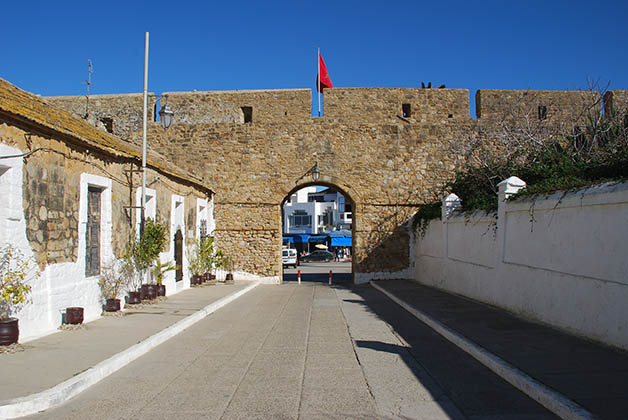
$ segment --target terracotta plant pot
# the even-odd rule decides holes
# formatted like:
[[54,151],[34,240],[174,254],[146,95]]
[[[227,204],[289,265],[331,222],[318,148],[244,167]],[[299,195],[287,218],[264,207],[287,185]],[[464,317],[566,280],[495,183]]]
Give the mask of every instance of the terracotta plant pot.
[[162,284],[163,285],[157,285],[157,296],[166,296],[166,286]]
[[17,318],[9,318],[5,319],[0,319],[0,345],[10,345],[18,342],[19,334],[19,323]]
[[128,291],[127,304],[137,304],[141,303],[141,301],[140,292],[134,291],[130,291],[129,293]]
[[198,275],[194,275],[190,277],[190,284],[192,285],[196,285],[201,284],[201,277]]
[[156,285],[152,284],[146,284],[141,286],[140,291],[140,299],[143,300],[153,300],[155,299],[157,295],[156,290]]
[[120,300],[118,299],[106,299],[105,308],[103,309],[107,312],[116,312],[120,310]]
[[210,274],[211,277],[209,278],[212,280],[216,280],[216,275],[214,274]]
[[64,320],[65,324],[71,324],[75,325],[83,323],[84,308],[80,307],[67,307]]

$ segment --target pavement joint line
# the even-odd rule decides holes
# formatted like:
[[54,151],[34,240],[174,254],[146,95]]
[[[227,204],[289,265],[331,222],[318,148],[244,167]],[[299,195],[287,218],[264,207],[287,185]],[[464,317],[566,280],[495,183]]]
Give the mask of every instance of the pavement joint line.
[[299,394],[299,402],[297,415],[297,419],[301,418],[301,415],[303,403],[303,393],[305,385],[305,372],[308,359],[309,351],[309,341],[311,326],[313,305],[315,294],[316,285],[314,284],[311,291],[307,325],[308,325],[307,332],[306,330],[305,347],[304,360],[301,375],[301,388]]
[[410,305],[371,280],[370,285],[382,293],[446,339],[470,355],[506,381],[561,418],[567,420],[599,420],[599,418],[565,396],[551,389],[482,347],[442,323]]
[[40,412],[60,405],[148,352],[214,312],[258,286],[261,282],[257,281],[241,289],[212,303],[159,332],[128,348],[114,355],[73,377],[64,381],[49,389],[30,395],[0,402],[0,419],[5,420],[22,417]]

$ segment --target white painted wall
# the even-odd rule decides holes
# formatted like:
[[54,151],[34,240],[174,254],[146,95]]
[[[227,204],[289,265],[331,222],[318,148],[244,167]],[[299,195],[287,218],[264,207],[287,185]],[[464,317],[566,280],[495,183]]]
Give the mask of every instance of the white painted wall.
[[508,183],[500,185],[500,204],[497,216],[480,213],[471,215],[451,214],[440,220],[433,220],[428,226],[425,236],[416,235],[415,279],[419,282],[505,308],[519,315],[557,327],[608,344],[628,349],[628,183],[606,184],[564,194],[560,192],[541,198],[505,202],[504,198],[524,185],[511,178]]
[[[101,188],[101,265],[113,259],[112,244],[112,179],[85,173],[80,177],[80,191],[77,262],[64,263],[47,265],[39,277],[31,276],[30,283],[32,290],[30,295],[31,303],[23,306],[20,311],[12,315],[20,319],[20,342],[26,342],[56,331],[61,323],[63,311],[69,306],[80,306],[84,308],[85,323],[101,317],[103,300],[98,283],[99,276],[85,277],[85,268],[87,207],[87,193],[89,185]],[[9,243],[19,249],[28,258],[33,258],[33,253],[26,235],[26,223],[23,207],[23,160],[19,157],[4,159],[0,159],[0,241],[0,248]],[[160,255],[161,260],[165,262],[174,260],[174,233],[179,226],[185,238],[188,233],[185,229],[184,198],[173,194],[171,201],[171,246],[169,251]],[[187,252],[184,246],[184,280],[175,286],[174,272],[168,272],[164,281],[169,295],[190,286],[187,270]],[[208,220],[208,230],[213,231],[215,224],[213,212],[213,201],[203,200],[199,205],[202,216]],[[148,188],[147,216],[154,218],[156,214],[156,192]],[[0,143],[0,156],[8,156],[21,155],[23,151]]]
[[[30,295],[31,303],[24,306],[15,316],[20,320],[20,342],[25,342],[57,330],[62,321],[62,314],[68,306],[84,306],[84,318],[86,323],[99,317],[102,311],[102,298],[98,283],[98,276],[85,277],[85,266],[87,207],[87,195],[88,185],[97,186],[102,189],[101,200],[101,262],[110,260],[112,256],[111,246],[112,236],[111,180],[91,174],[82,174],[80,181],[80,193],[78,239],[78,261],[47,265],[39,277],[31,276],[30,283],[32,290]],[[33,258],[33,252],[26,236],[26,224],[22,203],[22,187],[23,163],[21,158],[0,159],[0,193],[3,198],[0,205],[0,247],[10,243],[21,251],[26,257]],[[21,155],[21,150],[0,144],[0,156]]]

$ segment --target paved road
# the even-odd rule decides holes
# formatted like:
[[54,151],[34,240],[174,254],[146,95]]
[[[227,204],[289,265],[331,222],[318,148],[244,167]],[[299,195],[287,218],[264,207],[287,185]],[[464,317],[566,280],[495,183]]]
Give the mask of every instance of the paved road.
[[[300,285],[292,283],[276,286],[260,286],[101,382],[59,408],[28,417],[32,419],[284,419],[509,419],[513,420],[554,418],[539,406],[445,341],[375,290],[367,286],[352,288],[305,282]],[[423,359],[417,359],[413,347],[420,348]]]
[[352,262],[308,262],[302,264],[295,269],[291,267],[284,269],[284,282],[297,282],[297,271],[301,271],[302,282],[319,282],[328,283],[329,271],[332,270],[332,284],[352,284]]

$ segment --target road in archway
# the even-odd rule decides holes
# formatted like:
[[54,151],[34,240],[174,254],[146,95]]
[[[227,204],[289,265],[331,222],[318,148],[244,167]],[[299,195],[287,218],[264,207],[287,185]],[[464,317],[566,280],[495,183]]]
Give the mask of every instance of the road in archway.
[[[176,336],[60,407],[27,418],[34,419],[73,420],[108,419],[213,419],[217,420],[294,419],[306,420],[335,419],[546,419],[553,418],[539,406],[443,339],[370,286],[348,288],[313,282],[260,286]],[[433,360],[424,354],[438,355]]]
[[332,284],[348,284],[352,283],[352,262],[302,262],[296,269],[291,267],[284,268],[283,275],[284,282],[296,282],[298,269],[301,273],[302,281],[309,282],[320,282],[327,283],[329,278],[329,271],[332,270]]

